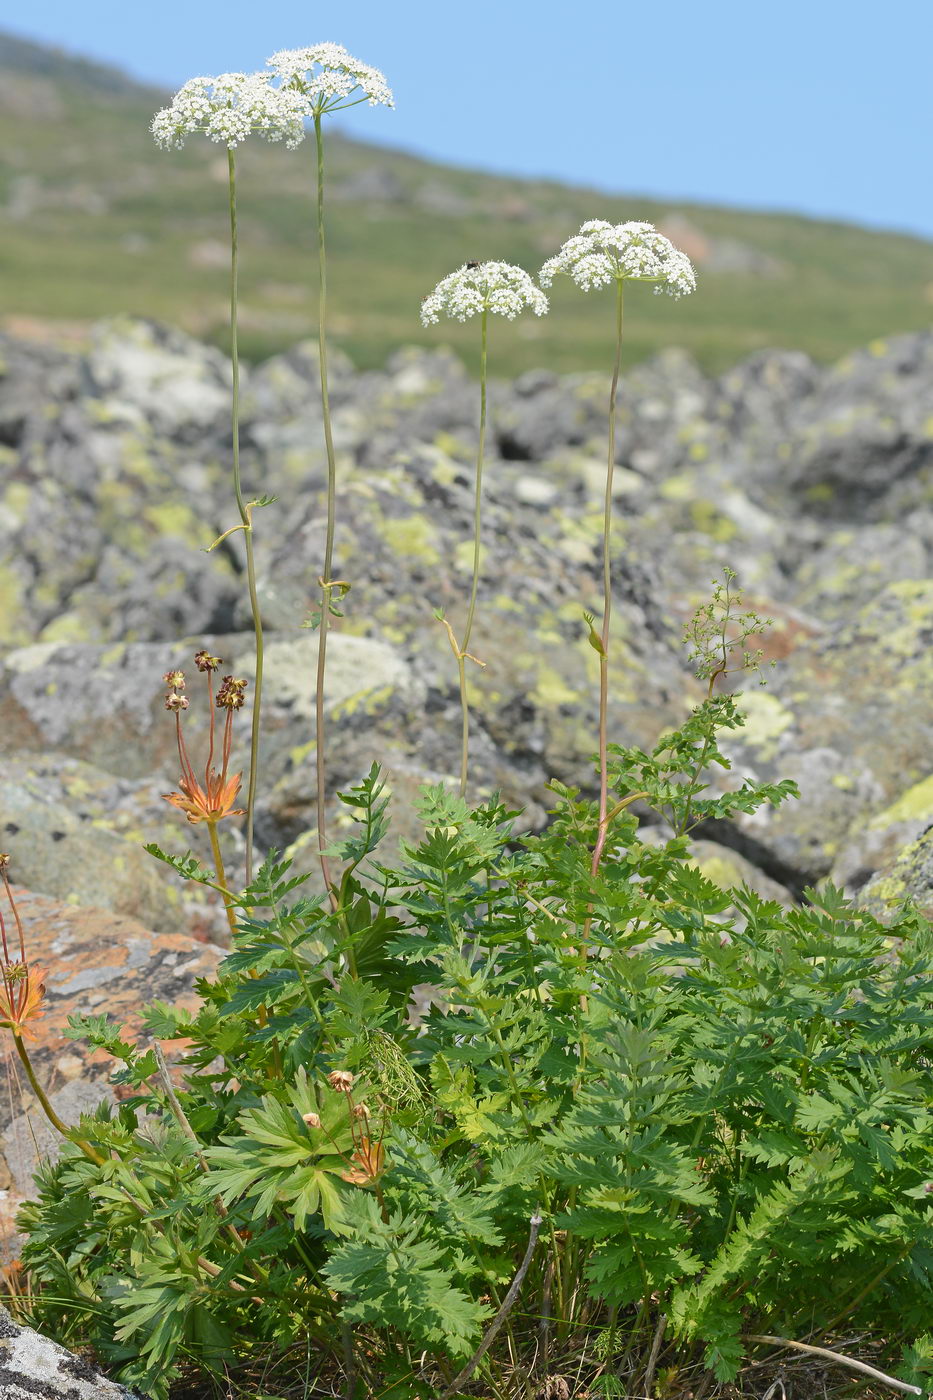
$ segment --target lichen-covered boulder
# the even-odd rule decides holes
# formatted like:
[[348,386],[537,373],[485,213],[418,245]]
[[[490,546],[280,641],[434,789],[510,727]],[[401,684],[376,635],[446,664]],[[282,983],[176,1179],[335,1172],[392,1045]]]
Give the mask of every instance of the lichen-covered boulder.
[[[217,945],[196,940],[183,933],[155,933],[137,921],[95,908],[78,908],[19,887],[13,889],[23,926],[28,961],[46,970],[44,1015],[31,1023],[30,1054],[38,1076],[61,1118],[71,1123],[114,1095],[107,1079],[113,1064],[105,1053],[63,1037],[72,1014],[105,1014],[125,1028],[130,1037],[140,1032],[142,1007],[156,999],[193,1008],[200,1002],[194,987],[198,979],[214,973],[224,953]],[[38,1156],[54,1154],[59,1142],[23,1076],[13,1094],[0,1097],[0,1172],[22,1197],[29,1194]]]
[[933,775],[917,783],[899,795],[896,801],[851,830],[834,863],[831,876],[834,883],[855,894],[878,872],[890,871],[908,847],[912,847],[933,824]]
[[0,1400],[134,1400],[132,1393],[123,1386],[107,1379],[92,1364],[30,1328],[16,1323],[6,1308],[0,1307]]
[[[925,776],[924,585],[933,563],[931,333],[880,341],[826,371],[799,354],[764,350],[712,381],[680,350],[624,369],[618,410],[610,731],[617,742],[650,745],[700,694],[685,668],[678,630],[725,564],[736,569],[754,607],[777,620],[765,647],[783,663],[766,692],[750,694],[751,726],[734,750],[740,770],[800,781],[802,802],[743,824],[742,851],[794,891],[829,872],[852,845],[853,881],[867,876],[877,836],[865,826]],[[140,860],[143,839],[172,845],[172,816],[160,798],[178,779],[172,727],[161,710],[160,674],[204,643],[245,669],[252,651],[241,532],[204,551],[237,521],[231,490],[230,365],[219,351],[153,324],[123,318],[100,325],[83,354],[0,342],[0,752],[29,766],[7,765],[6,820],[32,842],[29,874],[64,896],[87,897],[83,866],[116,852],[101,901],[129,912],[133,885],[145,921],[162,928],[185,916],[208,929],[216,912]],[[331,642],[332,680],[327,700],[329,821],[340,829],[334,788],[357,781],[375,758],[385,763],[398,801],[397,833],[408,833],[417,784],[450,778],[459,769],[457,669],[438,610],[460,629],[469,591],[478,386],[452,352],[405,348],[379,370],[360,373],[334,352],[330,376],[339,479],[336,574],[353,584]],[[536,825],[545,819],[544,780],[591,783],[596,713],[596,659],[586,642],[581,613],[601,611],[601,513],[605,476],[607,375],[530,372],[512,384],[490,383],[482,573],[472,651],[486,667],[469,666],[474,796],[498,789]],[[301,628],[316,603],[324,537],[326,473],[315,344],[309,342],[242,374],[242,469],[245,494],[280,497],[254,515],[258,587],[269,649],[268,705],[257,829],[260,844],[310,849],[314,842],[313,637]],[[227,825],[231,869],[242,869],[242,831]],[[203,851],[199,832],[181,827],[175,845]],[[73,761],[94,769],[81,790]],[[202,719],[190,714],[192,741],[203,735]]]
[[917,839],[899,853],[877,872],[861,893],[859,903],[880,918],[887,917],[907,900],[928,919],[933,919],[933,824]]
[[144,841],[162,841],[178,823],[170,820],[169,808],[156,797],[145,798],[137,782],[60,754],[9,755],[4,758],[0,826],[0,846],[17,851],[16,874],[21,883],[72,904],[96,906],[141,919],[148,927],[169,932],[188,922],[189,911],[184,909],[178,887],[143,849]]
[[799,783],[802,798],[740,820],[741,829],[766,849],[779,866],[797,873],[798,881],[813,882],[830,873],[851,832],[910,788],[928,778],[933,744],[933,581],[908,580],[891,584],[853,618],[834,625],[796,649],[773,673],[765,690],[748,690],[741,699],[749,722],[727,746],[735,764],[733,781],[746,773],[768,781],[788,776]]
[[921,332],[878,341],[844,358],[824,378],[817,392],[808,398],[796,415],[787,466],[787,485],[803,510],[830,520],[895,521],[910,508],[928,501],[933,477],[933,332]]

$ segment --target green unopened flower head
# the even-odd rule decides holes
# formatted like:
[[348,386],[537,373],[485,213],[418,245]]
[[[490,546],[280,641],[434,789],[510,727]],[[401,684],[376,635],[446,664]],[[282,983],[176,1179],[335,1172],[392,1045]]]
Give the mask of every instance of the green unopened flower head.
[[260,73],[228,73],[213,77],[196,77],[188,80],[176,94],[169,106],[162,109],[153,118],[151,129],[155,141],[166,149],[182,147],[188,135],[200,132],[229,149],[237,147],[253,132],[273,141],[284,140],[288,147],[297,146],[304,137],[304,109],[297,93],[272,85],[271,75]]
[[279,80],[281,91],[299,99],[307,116],[319,115],[365,101],[371,106],[380,105],[394,107],[394,97],[382,71],[355,59],[342,45],[326,42],[305,48],[277,51],[266,63]]
[[692,293],[696,288],[695,274],[690,260],[650,223],[632,221],[616,224],[601,220],[592,220],[583,224],[578,234],[567,240],[556,255],[545,262],[538,277],[542,285],[549,287],[557,274],[568,274],[583,291],[626,280],[653,283],[655,293],[664,292],[676,297]]
[[524,309],[531,309],[538,317],[547,313],[548,300],[525,271],[517,266],[503,262],[491,261],[482,263],[468,263],[441,280],[421,305],[421,320],[424,325],[435,324],[442,313],[461,321],[484,312],[491,312],[514,320]]

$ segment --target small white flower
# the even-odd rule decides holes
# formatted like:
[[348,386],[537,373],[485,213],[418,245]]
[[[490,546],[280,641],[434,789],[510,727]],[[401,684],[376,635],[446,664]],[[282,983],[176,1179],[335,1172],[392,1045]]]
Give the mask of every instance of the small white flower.
[[[297,94],[305,100],[305,115],[318,115],[366,100],[370,106],[383,105],[394,107],[394,99],[385,77],[381,71],[352,57],[343,46],[328,42],[305,48],[277,52],[266,62],[281,83],[281,91]],[[357,91],[363,95],[354,98]]]
[[176,94],[170,106],[162,109],[153,118],[151,129],[156,142],[165,148],[181,148],[187,135],[203,131],[210,139],[234,149],[254,131],[273,141],[284,140],[289,147],[297,146],[305,135],[302,105],[295,94],[273,87],[268,74],[260,74],[227,73],[214,77],[196,77],[186,82]]
[[526,307],[540,317],[548,311],[548,300],[523,269],[507,263],[492,261],[480,264],[466,265],[445,277],[422,303],[421,320],[425,326],[436,323],[442,313],[461,321],[486,310],[514,320]]
[[614,225],[604,220],[591,220],[582,225],[579,233],[567,240],[557,254],[545,262],[538,277],[543,286],[550,286],[556,274],[569,274],[581,289],[588,290],[622,280],[652,282],[656,293],[665,292],[676,297],[694,292],[696,285],[694,269],[688,258],[651,224],[631,221]]

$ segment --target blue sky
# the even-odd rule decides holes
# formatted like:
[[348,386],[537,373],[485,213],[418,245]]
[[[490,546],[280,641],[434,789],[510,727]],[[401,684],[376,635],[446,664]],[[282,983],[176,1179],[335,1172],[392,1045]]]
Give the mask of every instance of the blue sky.
[[172,87],[194,74],[260,67],[272,50],[333,39],[385,71],[396,92],[398,111],[357,109],[342,120],[354,134],[457,163],[508,172],[545,175],[613,190],[808,213],[933,236],[933,110],[930,69],[933,46],[933,0],[765,0],[598,0],[558,6],[546,0],[340,0],[260,0],[161,0],[148,5],[116,0],[47,0],[8,21],[17,32],[119,64],[142,78]]

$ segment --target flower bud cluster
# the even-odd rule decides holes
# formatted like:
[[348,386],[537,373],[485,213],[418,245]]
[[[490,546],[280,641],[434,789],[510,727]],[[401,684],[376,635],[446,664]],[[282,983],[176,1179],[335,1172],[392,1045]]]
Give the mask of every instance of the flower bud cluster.
[[305,116],[344,107],[358,91],[370,106],[381,105],[394,107],[394,99],[383,72],[352,57],[343,46],[328,41],[311,47],[276,52],[267,62],[281,84],[281,91],[303,100]]
[[491,261],[486,263],[466,264],[443,279],[422,303],[421,320],[426,326],[437,322],[442,313],[461,321],[482,312],[491,312],[513,320],[526,308],[541,316],[548,311],[548,300],[525,271],[517,266],[503,262]]
[[622,279],[655,283],[655,293],[665,292],[676,297],[694,292],[696,285],[694,270],[688,258],[651,224],[632,221],[614,225],[604,220],[592,220],[583,224],[578,234],[567,240],[556,255],[545,262],[538,277],[543,286],[550,286],[556,274],[567,273],[581,289],[587,291]]
[[216,701],[218,707],[230,710],[238,710],[243,707],[245,698],[244,693],[248,683],[245,679],[238,679],[228,675],[224,677],[217,694]]
[[156,143],[167,149],[183,147],[187,135],[202,131],[212,140],[233,149],[255,132],[272,141],[284,140],[288,147],[296,147],[304,137],[304,105],[299,94],[291,90],[274,86],[268,73],[228,73],[213,77],[196,77],[187,81],[176,94],[169,106],[162,109],[153,118],[151,130]]

